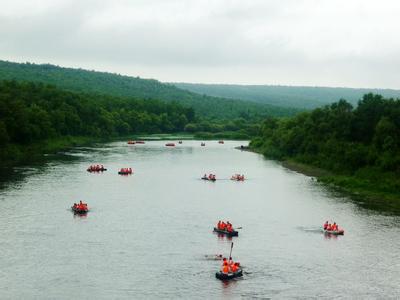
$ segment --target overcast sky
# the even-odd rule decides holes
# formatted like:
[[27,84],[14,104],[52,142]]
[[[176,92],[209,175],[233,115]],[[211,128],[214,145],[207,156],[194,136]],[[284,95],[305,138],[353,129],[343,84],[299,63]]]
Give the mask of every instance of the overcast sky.
[[400,1],[382,0],[217,0],[109,0],[0,0],[0,59],[21,62],[49,63],[66,66],[106,71],[167,81],[214,83],[264,84],[400,88]]

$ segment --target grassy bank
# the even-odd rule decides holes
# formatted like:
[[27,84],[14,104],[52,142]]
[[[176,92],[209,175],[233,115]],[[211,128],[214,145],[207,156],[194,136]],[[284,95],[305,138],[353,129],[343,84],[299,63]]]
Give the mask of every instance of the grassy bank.
[[[316,177],[318,181],[331,188],[343,192],[372,203],[383,201],[390,206],[389,202],[396,202],[395,206],[397,210],[400,203],[400,179],[396,177],[393,173],[384,173],[378,170],[370,168],[361,170],[353,174],[340,174],[311,165],[300,162],[293,158],[287,159],[279,160],[284,167],[306,175]],[[262,154],[268,158],[277,159],[264,154],[261,148],[250,146],[247,150]]]

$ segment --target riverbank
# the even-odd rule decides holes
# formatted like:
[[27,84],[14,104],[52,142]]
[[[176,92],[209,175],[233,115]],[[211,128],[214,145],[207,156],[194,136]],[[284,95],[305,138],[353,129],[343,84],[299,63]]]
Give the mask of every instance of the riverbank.
[[52,154],[69,149],[73,147],[90,145],[97,142],[102,142],[106,139],[78,136],[64,136],[66,137],[50,139],[43,141],[26,145],[9,144],[3,147],[0,151],[0,167],[7,167],[29,163],[42,160],[48,154]]
[[[314,177],[321,183],[333,190],[347,194],[359,201],[363,201],[367,206],[375,209],[384,202],[392,210],[394,209],[400,211],[400,180],[390,173],[383,173],[376,170],[364,170],[359,172],[354,175],[339,174],[307,164],[302,163],[293,159],[286,159],[282,160],[278,160],[282,166],[289,169],[303,174],[309,176]],[[266,156],[260,149],[248,146],[243,148],[237,146],[237,150],[248,151],[264,155],[267,158],[274,159]]]

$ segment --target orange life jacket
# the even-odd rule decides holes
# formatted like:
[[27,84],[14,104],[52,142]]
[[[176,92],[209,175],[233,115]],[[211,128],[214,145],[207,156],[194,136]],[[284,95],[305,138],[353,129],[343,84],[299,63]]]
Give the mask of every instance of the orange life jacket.
[[237,272],[238,268],[236,264],[234,264],[231,266],[231,270],[233,273]]
[[221,271],[225,274],[228,274],[229,272],[229,266],[226,264],[225,263],[222,267]]

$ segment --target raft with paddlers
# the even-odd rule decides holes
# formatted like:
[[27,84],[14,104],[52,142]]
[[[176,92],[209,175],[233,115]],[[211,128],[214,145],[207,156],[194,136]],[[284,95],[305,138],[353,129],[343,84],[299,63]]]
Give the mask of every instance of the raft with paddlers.
[[94,165],[90,166],[87,170],[89,172],[100,172],[107,171],[107,170],[106,167],[105,169],[103,165],[99,166],[100,165],[92,166]]
[[337,225],[335,221],[333,224],[331,224],[327,221],[326,221],[323,226],[323,231],[325,234],[340,235],[344,235],[344,230],[339,228],[338,223]]
[[245,179],[244,175],[236,174],[231,176],[231,180],[240,181],[244,181]]
[[220,220],[214,228],[214,232],[220,233],[223,234],[230,236],[238,236],[238,231],[235,231],[232,225],[228,220],[225,224],[225,222]]
[[121,168],[119,172],[117,173],[120,175],[128,175],[133,174],[133,172],[132,168]]
[[220,144],[224,144],[224,142],[225,141],[221,140],[217,142]]
[[231,243],[231,248],[230,252],[229,259],[223,258],[222,266],[221,267],[220,271],[216,273],[216,278],[222,280],[230,280],[239,277],[243,276],[243,272],[239,262],[234,262],[232,258],[232,255],[233,243]]
[[165,146],[170,147],[174,147],[175,145],[175,143],[166,143]]
[[72,211],[77,214],[84,214],[88,212],[89,210],[87,203],[83,203],[81,200],[79,204],[75,203],[74,204],[71,208]]
[[128,141],[127,144],[135,144],[137,142],[135,141]]
[[212,181],[216,181],[216,175],[214,174],[209,174],[207,177],[207,174],[204,174],[204,176],[200,178],[203,180]]
[[145,144],[145,141],[136,141],[136,144]]
[[205,146],[205,143],[203,142],[202,141],[201,146]]

